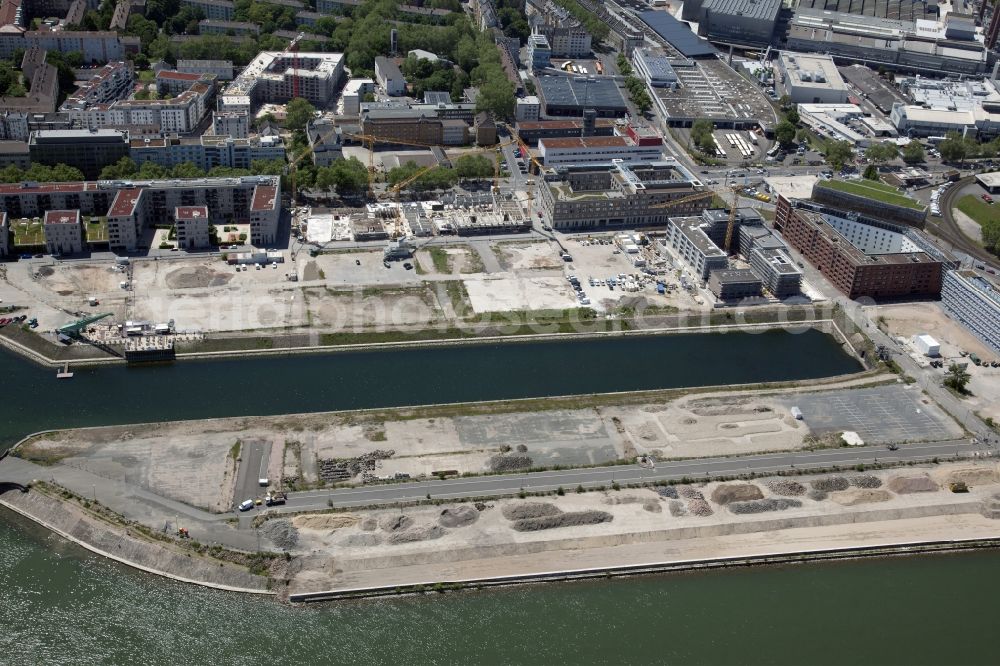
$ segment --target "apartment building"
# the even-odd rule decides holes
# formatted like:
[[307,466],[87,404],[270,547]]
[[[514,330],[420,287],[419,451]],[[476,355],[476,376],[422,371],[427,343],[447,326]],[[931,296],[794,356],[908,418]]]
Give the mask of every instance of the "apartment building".
[[693,272],[703,280],[707,280],[711,272],[728,269],[728,258],[725,252],[713,242],[707,232],[712,223],[706,221],[702,216],[670,217],[665,241],[691,268]]
[[214,76],[210,74],[197,74],[180,72],[175,70],[170,70],[162,69],[156,73],[155,79],[156,91],[160,96],[176,96],[191,88],[196,82],[202,82],[214,86]]
[[211,224],[209,212],[207,206],[182,206],[175,208],[174,219],[177,246],[182,249],[202,249],[210,246],[210,228]]
[[226,20],[202,19],[198,24],[199,34],[206,35],[210,34],[229,35],[256,35],[260,33],[260,26],[254,23]]
[[261,52],[222,93],[218,111],[233,111],[249,113],[262,103],[283,103],[292,99],[296,94],[323,109],[327,106],[339,88],[343,75],[343,55],[338,53],[304,52],[292,55],[284,52]]
[[177,61],[176,71],[191,74],[207,74],[214,75],[217,80],[222,81],[231,81],[234,77],[234,67],[232,62],[227,60],[200,60],[182,59]]
[[10,221],[6,212],[0,210],[0,257],[5,257],[11,254],[13,242],[13,234],[10,228]]
[[234,18],[235,4],[232,0],[181,0],[181,6],[189,6],[202,11],[206,19],[213,20],[230,21]]
[[996,352],[1000,353],[1000,290],[985,278],[970,270],[953,270],[945,272],[941,294],[942,304],[949,315],[965,327]]
[[205,135],[191,138],[165,137],[131,140],[129,156],[140,166],[147,161],[155,163],[168,169],[184,163],[191,163],[206,172],[216,167],[251,169],[254,162],[262,160],[284,160],[287,153],[279,136],[236,138],[224,135]]
[[79,126],[89,129],[135,125],[149,125],[158,127],[162,133],[186,134],[195,130],[211,107],[211,101],[214,95],[214,85],[198,80],[189,89],[170,99],[146,100],[129,99],[117,101],[109,104],[95,104],[80,108],[69,108],[70,119]]
[[128,54],[139,52],[139,38],[121,37],[114,31],[60,31],[38,30],[23,32],[23,44],[19,48],[27,49],[36,47],[44,51],[58,51],[64,53],[79,52],[85,63],[103,63],[125,61]]
[[235,112],[213,112],[213,134],[238,139],[244,139],[249,137],[249,117],[247,114]]
[[708,288],[720,301],[731,302],[747,299],[755,299],[761,296],[762,282],[755,272],[749,269],[720,269],[711,271],[708,280]]
[[74,109],[85,108],[93,104],[109,103],[128,98],[133,91],[136,81],[134,73],[129,63],[121,62],[113,62],[105,65],[96,71],[73,92],[63,103],[60,107],[61,112],[67,113]]
[[82,253],[84,248],[84,238],[83,225],[79,210],[50,210],[45,213],[43,220],[43,231],[45,240],[46,252],[53,255],[69,255]]

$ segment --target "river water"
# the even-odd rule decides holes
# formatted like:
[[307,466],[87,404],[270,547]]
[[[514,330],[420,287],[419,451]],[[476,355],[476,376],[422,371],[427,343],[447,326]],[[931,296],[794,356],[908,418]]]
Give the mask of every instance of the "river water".
[[[87,664],[461,663],[646,663],[890,664],[995,663],[995,602],[1000,592],[1000,553],[993,552],[669,575],[287,608],[273,601],[198,588],[146,575],[97,557],[3,510],[0,530],[0,663]],[[4,385],[0,440],[8,444],[26,433],[45,428],[234,415],[263,414],[820,377],[849,372],[858,367],[829,337],[813,332],[659,337],[190,363],[146,369],[102,368],[79,371],[71,381],[56,380],[52,371],[0,353]]]

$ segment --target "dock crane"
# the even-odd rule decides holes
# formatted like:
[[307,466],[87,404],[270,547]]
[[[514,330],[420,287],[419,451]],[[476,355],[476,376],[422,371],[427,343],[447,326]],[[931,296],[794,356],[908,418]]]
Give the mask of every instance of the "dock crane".
[[55,333],[71,337],[80,337],[80,332],[91,324],[108,317],[112,317],[114,313],[101,313],[85,317],[60,327],[56,329]]

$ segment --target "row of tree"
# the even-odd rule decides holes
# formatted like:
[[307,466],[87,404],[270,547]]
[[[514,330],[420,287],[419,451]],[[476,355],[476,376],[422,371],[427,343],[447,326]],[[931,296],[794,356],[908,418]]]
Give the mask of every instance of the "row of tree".
[[102,169],[99,178],[103,180],[120,180],[133,178],[143,180],[175,178],[228,177],[255,175],[281,175],[285,169],[284,160],[258,160],[253,162],[250,169],[217,166],[207,171],[190,162],[181,163],[171,168],[167,168],[150,161],[144,162],[141,166],[129,157],[123,157],[117,162]]
[[[439,167],[428,170],[407,184],[403,189],[414,191],[422,191],[448,189],[462,179],[490,178],[495,175],[495,163],[490,159],[482,155],[468,154],[455,159],[453,168]],[[390,170],[387,174],[387,181],[390,186],[396,186],[410,179],[425,169],[411,160],[405,164]]]
[[32,163],[28,169],[23,170],[14,165],[9,165],[0,170],[0,182],[7,183],[12,183],[28,181],[43,182],[72,182],[84,180],[84,174],[77,168],[61,164],[53,166],[48,166],[38,163]]

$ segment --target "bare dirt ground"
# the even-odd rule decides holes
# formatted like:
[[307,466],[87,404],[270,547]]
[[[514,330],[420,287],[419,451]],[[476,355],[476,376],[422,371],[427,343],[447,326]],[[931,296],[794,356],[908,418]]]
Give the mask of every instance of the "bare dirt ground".
[[556,246],[548,242],[534,242],[513,241],[496,243],[493,246],[505,270],[519,271],[524,270],[555,270],[561,273],[564,263],[558,254]]
[[982,228],[980,224],[961,211],[956,208],[951,210],[953,218],[957,223],[962,232],[967,236],[978,242],[982,242]]
[[[761,479],[750,482],[705,484],[501,500],[471,505],[450,504],[371,511],[353,511],[336,524],[323,524],[321,516],[297,516],[299,565],[291,583],[292,592],[438,581],[615,565],[943,538],[950,536],[996,536],[999,523],[980,514],[984,503],[1000,490],[996,463],[959,464],[934,468],[795,478],[798,484],[815,491],[793,497],[775,491],[790,479]],[[730,495],[728,486],[752,487],[757,500],[716,503],[713,498]],[[953,494],[941,483],[954,478],[971,478],[970,493]],[[910,493],[906,482],[919,475],[929,489]],[[843,487],[842,492],[816,492],[815,488]]]
[[884,317],[890,334],[898,338],[902,338],[916,360],[926,366],[930,359],[919,354],[912,346],[912,340],[915,335],[927,333],[941,344],[941,357],[945,362],[945,368],[937,371],[943,374],[950,362],[968,363],[967,370],[971,377],[968,387],[972,395],[966,399],[972,409],[982,416],[1000,421],[1000,368],[977,367],[968,358],[960,355],[960,351],[975,353],[984,360],[995,360],[998,356],[981,341],[943,312],[938,302],[879,306],[877,310],[878,316]]

